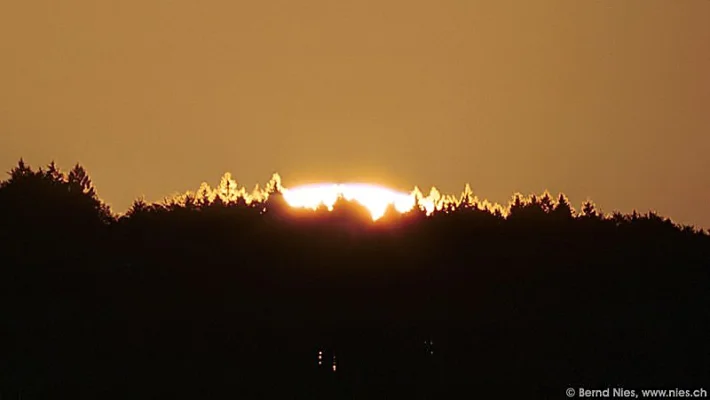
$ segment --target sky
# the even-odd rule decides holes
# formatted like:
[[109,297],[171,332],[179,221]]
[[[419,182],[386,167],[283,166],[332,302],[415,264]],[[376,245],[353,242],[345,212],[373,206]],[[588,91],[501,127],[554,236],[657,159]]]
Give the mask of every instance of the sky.
[[710,226],[710,0],[437,0],[292,1],[186,0],[29,0],[0,2],[0,168],[8,172],[21,156],[35,167],[53,160],[66,170],[78,161],[86,167],[101,197],[117,212],[124,212],[138,196],[154,201],[173,193],[196,189],[203,180],[215,186],[228,170],[241,185],[265,184],[274,172],[280,172],[285,187],[318,182],[371,182],[402,190],[435,186],[445,193],[459,193],[467,182],[479,197],[505,204],[514,192],[565,192],[576,207],[589,197],[605,211],[655,210],[681,223]]

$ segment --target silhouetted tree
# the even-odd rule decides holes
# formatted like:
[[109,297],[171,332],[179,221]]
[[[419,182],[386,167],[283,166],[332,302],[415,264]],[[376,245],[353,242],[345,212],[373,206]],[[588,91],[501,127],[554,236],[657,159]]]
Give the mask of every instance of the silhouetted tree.
[[27,178],[33,177],[34,173],[29,165],[26,165],[22,157],[19,159],[17,167],[13,168],[10,172],[10,179],[7,184],[17,183],[17,182]]
[[126,214],[127,217],[132,217],[144,213],[150,212],[151,208],[149,204],[145,200],[142,196],[133,202]]
[[197,204],[202,208],[209,206],[212,202],[213,198],[212,195],[212,191],[210,187],[207,183],[203,182],[197,191],[196,196]]
[[581,211],[580,217],[584,218],[593,219],[598,219],[599,215],[596,209],[594,204],[589,200],[588,200],[583,203]]
[[513,199],[509,206],[508,214],[509,218],[515,218],[522,213],[526,203],[521,193],[516,193],[513,197]]
[[85,170],[81,165],[77,163],[71,171],[69,172],[68,177],[69,189],[72,191],[79,192],[90,197],[95,197],[96,195],[95,190],[91,181],[88,175]]
[[564,194],[560,193],[557,201],[554,208],[553,213],[557,219],[567,220],[573,217],[573,210],[567,198]]
[[540,207],[544,213],[548,214],[552,212],[555,206],[555,205],[549,193],[546,191],[540,199],[539,201],[540,205]]
[[469,184],[466,184],[459,200],[459,206],[462,208],[475,208],[478,206],[478,202]]
[[51,182],[55,184],[61,184],[65,182],[66,178],[56,165],[54,161],[51,161],[47,168],[47,170],[45,173],[45,177]]
[[[331,210],[292,209],[286,202],[278,175],[251,197],[227,173],[214,191],[205,182],[198,191],[152,204],[139,197],[119,220],[109,217],[85,169],[77,164],[66,176],[52,163],[36,172],[21,160],[0,185],[0,355],[0,388],[7,397],[165,398],[169,397],[310,398],[446,398],[455,396],[462,382],[479,390],[509,388],[512,398],[554,398],[562,388],[622,382],[630,387],[692,387],[708,380],[710,317],[705,309],[710,299],[710,238],[701,228],[673,223],[655,212],[603,215],[590,200],[583,205],[578,218],[565,195],[513,196],[506,214],[500,206],[477,200],[467,184],[460,198],[429,192],[438,209],[429,215],[419,206],[402,215],[390,205],[381,219],[373,223],[369,209],[340,197]],[[327,356],[338,355],[337,373],[316,363],[318,351]]]

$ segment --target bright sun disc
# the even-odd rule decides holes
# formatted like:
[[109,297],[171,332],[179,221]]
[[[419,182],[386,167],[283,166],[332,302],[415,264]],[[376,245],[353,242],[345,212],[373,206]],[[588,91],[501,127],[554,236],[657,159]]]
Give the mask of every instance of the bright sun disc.
[[404,213],[412,209],[417,201],[414,195],[395,191],[388,188],[371,184],[355,183],[339,184],[331,183],[329,184],[320,184],[306,185],[288,189],[283,188],[283,195],[286,202],[293,207],[317,209],[321,205],[326,206],[330,211],[337,200],[340,196],[349,201],[356,201],[368,209],[373,219],[376,220],[382,217],[391,203],[399,213]]

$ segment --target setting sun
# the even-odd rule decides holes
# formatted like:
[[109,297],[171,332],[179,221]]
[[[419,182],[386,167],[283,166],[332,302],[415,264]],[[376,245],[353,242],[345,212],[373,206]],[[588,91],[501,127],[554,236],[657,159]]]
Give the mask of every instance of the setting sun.
[[466,185],[460,196],[442,193],[434,186],[425,195],[417,186],[410,192],[394,190],[385,186],[371,183],[320,183],[301,185],[290,188],[283,186],[280,175],[276,172],[263,188],[257,185],[250,191],[236,182],[228,171],[222,177],[217,187],[212,188],[205,181],[196,192],[189,192],[173,196],[173,201],[184,202],[186,195],[211,202],[218,198],[227,203],[243,198],[246,204],[263,201],[274,191],[282,193],[285,201],[290,207],[316,210],[321,205],[331,211],[339,198],[359,203],[367,209],[374,221],[383,217],[390,206],[400,213],[405,213],[417,207],[425,211],[427,215],[450,206],[457,207],[465,197],[482,208],[492,210],[499,208],[504,211],[500,205],[490,203],[486,200],[479,200],[472,192],[470,186]]
[[284,198],[290,206],[315,209],[322,204],[332,211],[333,206],[340,196],[349,201],[356,201],[368,209],[374,221],[381,218],[385,213],[389,205],[393,205],[396,210],[403,213],[412,209],[417,202],[415,195],[395,191],[385,187],[371,184],[359,183],[340,184],[328,183],[299,186],[291,189],[283,189]]

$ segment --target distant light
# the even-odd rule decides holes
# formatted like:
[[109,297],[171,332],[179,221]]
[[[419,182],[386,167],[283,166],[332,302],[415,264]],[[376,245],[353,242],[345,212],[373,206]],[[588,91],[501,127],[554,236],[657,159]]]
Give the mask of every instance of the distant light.
[[418,201],[414,195],[395,191],[385,187],[368,184],[349,183],[351,184],[325,184],[307,185],[283,190],[284,200],[293,207],[317,209],[319,205],[324,205],[331,211],[337,199],[342,196],[346,201],[355,201],[367,208],[374,220],[381,218],[386,212],[388,206],[392,205],[398,212],[403,213],[412,209]]

